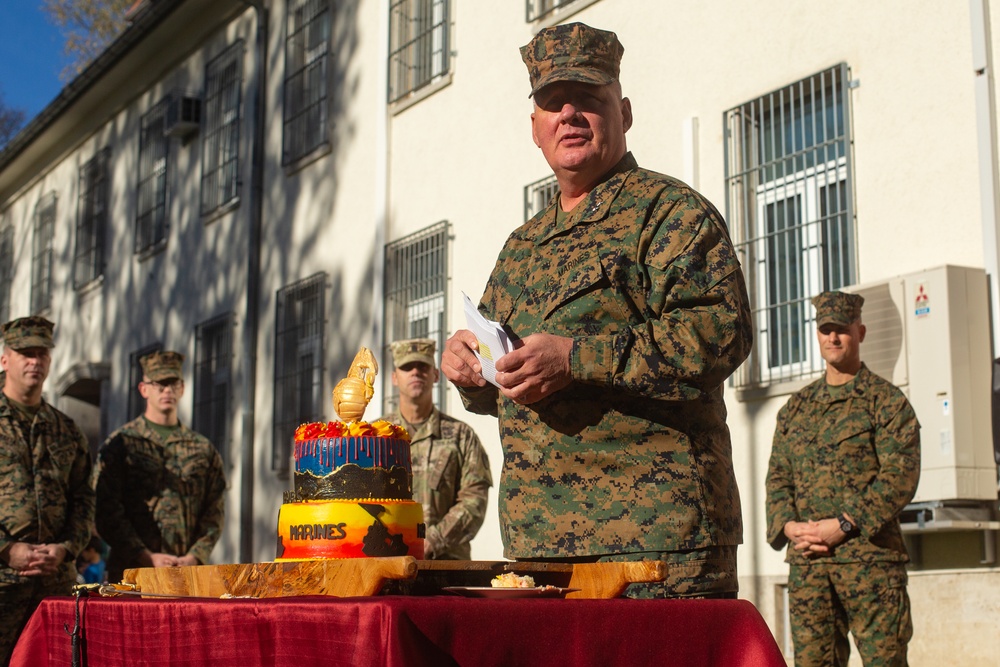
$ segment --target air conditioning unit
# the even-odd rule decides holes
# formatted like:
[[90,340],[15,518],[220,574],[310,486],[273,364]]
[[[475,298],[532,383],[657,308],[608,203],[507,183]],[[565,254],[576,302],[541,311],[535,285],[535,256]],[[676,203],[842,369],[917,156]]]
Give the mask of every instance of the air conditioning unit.
[[172,137],[186,137],[197,131],[200,125],[201,100],[195,97],[191,97],[178,94],[172,94],[167,101],[164,120],[164,135]]
[[913,502],[992,500],[997,499],[997,471],[993,450],[991,405],[992,393],[992,363],[988,314],[987,278],[983,269],[947,265],[874,283],[844,289],[864,296],[863,320],[868,329],[860,353],[869,369],[899,386],[910,399],[921,425],[921,478]]

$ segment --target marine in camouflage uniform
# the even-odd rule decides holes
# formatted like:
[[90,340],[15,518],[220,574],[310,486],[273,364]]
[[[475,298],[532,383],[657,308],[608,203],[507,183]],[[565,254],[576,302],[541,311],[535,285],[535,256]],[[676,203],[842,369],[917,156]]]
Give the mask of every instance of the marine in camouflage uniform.
[[850,650],[847,633],[851,631],[865,665],[906,665],[907,644],[912,634],[905,563],[909,561],[899,524],[899,514],[915,494],[920,472],[919,424],[912,407],[899,389],[870,371],[860,360],[860,344],[866,331],[860,320],[863,296],[827,291],[814,299],[821,352],[827,363],[827,375],[793,395],[779,413],[766,482],[768,541],[776,550],[788,546],[786,560],[790,565],[789,597],[795,660],[797,666],[847,665]]
[[[0,398],[0,665],[6,665],[17,638],[28,619],[43,598],[52,595],[69,595],[76,580],[75,558],[92,537],[94,512],[93,467],[87,439],[71,419],[44,401],[41,396],[43,383],[48,373],[53,324],[42,317],[26,317],[3,325],[5,383]],[[39,557],[48,561],[39,566]]]
[[492,476],[487,455],[478,437],[470,426],[438,410],[432,402],[433,389],[439,375],[435,361],[436,343],[429,339],[412,339],[392,343],[394,365],[393,384],[400,388],[400,409],[381,418],[394,423],[404,425],[411,435],[411,456],[413,476],[413,499],[422,504],[426,528],[425,545],[425,559],[471,560],[471,542],[484,522]]
[[[179,422],[176,415],[176,404],[183,392],[181,365],[184,357],[177,352],[156,352],[141,359],[144,377],[141,388],[148,403],[145,414],[124,425],[108,437],[99,454],[99,474],[97,486],[97,529],[110,548],[107,568],[109,581],[120,582],[124,568],[206,564],[220,536],[224,517],[224,495],[226,484],[221,456],[209,440]],[[157,404],[169,390],[175,399],[157,410]]]
[[[522,51],[535,97],[533,136],[556,175],[561,188],[548,207],[511,234],[501,252],[480,304],[482,314],[503,324],[518,341],[519,348],[496,361],[498,390],[467,372],[476,367],[463,348],[476,346],[471,332],[457,332],[450,340],[441,366],[460,389],[468,410],[498,416],[505,457],[498,499],[505,556],[516,559],[609,560],[663,559],[671,566],[665,584],[631,585],[625,594],[635,597],[736,595],[736,547],[742,540],[741,513],[723,397],[723,383],[749,354],[753,334],[744,278],[722,217],[710,202],[676,179],[640,168],[625,147],[624,134],[631,123],[631,109],[617,82],[621,46],[615,34],[577,23],[542,30]],[[558,370],[551,379],[533,380],[529,367],[544,368],[554,356]],[[579,164],[591,167],[595,180],[581,185]],[[558,144],[568,131],[576,133],[567,145]]]

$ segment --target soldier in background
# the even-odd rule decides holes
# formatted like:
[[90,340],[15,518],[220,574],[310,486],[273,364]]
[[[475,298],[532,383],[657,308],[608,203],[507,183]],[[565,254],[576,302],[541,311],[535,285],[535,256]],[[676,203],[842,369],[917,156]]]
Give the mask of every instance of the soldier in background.
[[205,564],[220,536],[224,517],[224,493],[226,485],[221,456],[209,440],[178,422],[177,406],[184,392],[182,372],[183,355],[176,352],[155,352],[140,359],[144,375],[138,389],[146,402],[145,412],[110,435],[99,452],[99,474],[97,486],[97,530],[110,547],[107,568],[109,582],[118,582],[127,568],[186,566]]
[[909,561],[898,518],[915,493],[920,473],[919,423],[909,402],[898,388],[868,370],[860,358],[860,345],[867,331],[861,320],[862,296],[826,291],[813,299],[821,355],[826,363],[826,375],[793,395],[779,413],[766,482],[768,541],[776,550],[788,545],[786,560],[790,565],[788,590],[796,666],[847,665],[850,649],[847,634],[850,629],[865,665],[907,665],[907,644],[912,635],[905,563]]
[[93,528],[95,500],[92,475],[93,467],[87,439],[71,419],[42,399],[43,386],[50,370],[53,323],[41,317],[25,317],[8,322],[0,328],[5,349],[0,357],[5,376],[0,401],[0,665],[6,665],[18,636],[43,597],[70,594],[76,581],[75,559],[90,539]]
[[471,560],[471,541],[483,524],[492,477],[487,455],[478,437],[470,426],[438,410],[433,403],[433,391],[440,374],[435,362],[436,343],[429,339],[410,339],[391,344],[394,363],[391,379],[399,394],[399,409],[382,419],[403,425],[411,435],[411,455],[413,475],[413,499],[422,504],[426,528],[425,545],[425,559]]
[[721,215],[710,202],[678,180],[640,168],[625,144],[633,113],[617,79],[623,47],[614,33],[574,23],[543,29],[522,51],[533,95],[532,136],[558,180],[559,192],[547,207],[508,237],[479,304],[483,315],[504,325],[515,336],[517,349],[495,360],[498,387],[486,384],[473,351],[479,347],[474,333],[461,329],[447,341],[441,369],[460,390],[468,410],[497,416],[505,457],[498,499],[502,536],[507,558],[587,561],[659,559],[669,564],[664,583],[630,585],[625,594],[634,597],[737,596],[736,550],[742,539],[741,513],[723,397],[723,383],[748,355],[752,340],[750,310],[743,275]]

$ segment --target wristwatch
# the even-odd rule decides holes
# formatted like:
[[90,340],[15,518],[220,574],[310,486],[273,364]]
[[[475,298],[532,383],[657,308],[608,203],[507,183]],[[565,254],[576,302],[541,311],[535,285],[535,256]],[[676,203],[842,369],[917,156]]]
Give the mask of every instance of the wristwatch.
[[855,532],[857,528],[851,521],[847,519],[843,513],[838,516],[840,528],[845,534],[851,534]]

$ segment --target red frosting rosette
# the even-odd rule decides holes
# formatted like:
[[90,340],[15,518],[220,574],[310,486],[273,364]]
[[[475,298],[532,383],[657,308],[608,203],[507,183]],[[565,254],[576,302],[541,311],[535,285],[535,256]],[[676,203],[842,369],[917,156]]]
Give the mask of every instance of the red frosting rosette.
[[298,427],[295,432],[295,442],[301,442],[311,441],[323,438],[358,437],[369,437],[392,438],[410,441],[410,436],[404,427],[389,422],[385,420],[378,420],[373,423],[358,421],[347,423],[340,421],[331,421],[327,423],[318,422],[303,424]]

